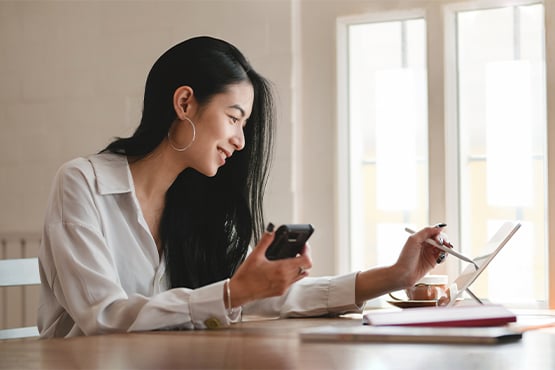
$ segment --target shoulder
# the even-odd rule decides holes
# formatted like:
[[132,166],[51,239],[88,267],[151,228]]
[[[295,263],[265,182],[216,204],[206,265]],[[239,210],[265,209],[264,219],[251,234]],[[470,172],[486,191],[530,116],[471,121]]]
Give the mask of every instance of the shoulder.
[[83,157],[79,157],[66,162],[59,167],[55,176],[55,182],[59,183],[63,183],[69,181],[73,181],[77,179],[85,179],[89,178],[94,177],[94,172],[91,163],[87,158]]
[[84,225],[92,224],[99,216],[97,208],[99,204],[103,204],[104,196],[124,192],[116,190],[129,188],[129,179],[127,161],[125,157],[112,154],[97,154],[86,157],[81,157],[73,159],[60,166],[54,179],[47,214],[50,221],[71,222]]
[[96,182],[100,179],[105,181],[110,178],[115,176],[119,173],[120,176],[126,177],[128,166],[126,158],[120,155],[109,153],[92,154],[86,157],[79,157],[71,160],[63,164],[58,170],[56,175],[57,181],[70,182],[74,181],[92,183]]
[[86,158],[80,157],[71,160],[61,165],[57,171],[53,179],[49,202],[46,212],[46,224],[56,224],[60,222],[65,222],[72,219],[71,214],[76,213],[72,211],[82,209],[94,196],[94,172],[91,164]]
[[80,202],[85,198],[90,198],[94,192],[95,177],[92,165],[88,159],[84,157],[79,157],[66,162],[59,167],[52,181],[52,185],[50,199],[50,203],[57,209],[65,204],[68,205],[70,200],[77,200]]

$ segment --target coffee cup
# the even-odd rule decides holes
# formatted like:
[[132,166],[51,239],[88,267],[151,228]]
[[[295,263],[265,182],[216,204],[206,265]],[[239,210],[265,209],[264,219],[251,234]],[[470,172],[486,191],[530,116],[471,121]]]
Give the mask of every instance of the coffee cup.
[[409,300],[438,300],[442,297],[447,295],[446,291],[448,286],[448,275],[426,275],[421,279],[413,286],[404,290]]

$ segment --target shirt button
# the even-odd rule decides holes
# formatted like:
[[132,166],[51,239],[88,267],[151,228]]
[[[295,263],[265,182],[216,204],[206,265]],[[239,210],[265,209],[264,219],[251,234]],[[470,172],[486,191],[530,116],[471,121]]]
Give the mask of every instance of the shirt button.
[[221,327],[221,325],[220,321],[216,318],[210,318],[206,320],[205,321],[204,323],[208,329],[215,329]]

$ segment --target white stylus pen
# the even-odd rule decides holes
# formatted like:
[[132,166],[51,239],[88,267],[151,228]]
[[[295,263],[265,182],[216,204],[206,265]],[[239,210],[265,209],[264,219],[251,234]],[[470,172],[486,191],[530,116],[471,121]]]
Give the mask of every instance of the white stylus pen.
[[[477,270],[479,268],[475,262],[471,259],[461,254],[454,250],[454,248],[449,248],[439,243],[432,239],[429,238],[425,241],[437,248],[445,252],[453,255],[462,260],[472,264],[474,265]],[[416,232],[406,226],[404,230],[411,234],[415,233]]]

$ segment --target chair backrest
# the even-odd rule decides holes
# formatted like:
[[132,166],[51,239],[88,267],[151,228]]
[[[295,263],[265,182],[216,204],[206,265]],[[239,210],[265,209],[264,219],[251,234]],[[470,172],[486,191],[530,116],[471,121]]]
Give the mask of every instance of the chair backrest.
[[40,280],[38,264],[38,259],[36,258],[24,258],[0,260],[0,286],[15,286],[36,285],[40,284]]
[[[13,287],[35,285],[40,285],[40,278],[38,264],[38,259],[36,258],[28,258],[8,259],[0,260],[0,287]],[[30,326],[28,327],[24,327],[5,329],[0,329],[0,339],[10,339],[39,336],[37,326]]]

